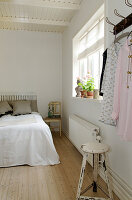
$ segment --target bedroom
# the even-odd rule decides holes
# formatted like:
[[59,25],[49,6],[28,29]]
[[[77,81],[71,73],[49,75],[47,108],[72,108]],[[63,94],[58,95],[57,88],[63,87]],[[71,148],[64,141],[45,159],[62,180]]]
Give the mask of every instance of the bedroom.
[[[113,14],[116,8],[119,14],[125,17],[131,14],[131,7],[126,5],[124,0],[104,0],[47,0],[43,1],[27,0],[18,1],[8,0],[0,0],[0,95],[11,96],[29,96],[37,98],[38,111],[43,118],[48,117],[48,104],[52,101],[59,101],[62,105],[62,136],[53,131],[53,140],[55,145],[54,154],[58,153],[61,163],[54,166],[43,166],[43,165],[31,167],[27,165],[16,166],[10,167],[4,166],[0,168],[0,200],[17,200],[22,199],[31,200],[39,200],[43,199],[50,200],[58,200],[62,199],[71,200],[76,199],[78,182],[81,168],[82,156],[75,147],[76,139],[82,141],[82,135],[78,135],[75,139],[73,135],[73,142],[66,139],[69,137],[71,126],[74,122],[69,120],[69,116],[76,115],[88,122],[89,122],[100,128],[100,134],[103,139],[102,143],[108,144],[111,149],[109,153],[113,190],[115,194],[113,199],[128,200],[132,200],[132,161],[131,156],[132,148],[131,141],[123,141],[117,133],[117,127],[105,124],[99,121],[101,109],[102,100],[91,99],[87,98],[75,98],[75,91],[76,83],[74,79],[73,57],[74,53],[74,39],[79,36],[83,36],[87,27],[101,12],[106,17],[114,24],[116,24],[124,19]],[[113,26],[105,22],[104,29],[104,50],[109,47],[116,37],[109,31],[113,31]],[[7,123],[4,127],[0,126],[0,136],[1,144],[0,149],[6,152],[6,156],[8,156],[9,147],[4,146],[4,143],[1,137],[5,137],[7,131],[3,132],[3,128],[8,129]],[[91,166],[87,164],[86,177],[84,178],[85,186],[89,185],[92,180],[92,170]],[[105,196],[100,190],[96,194],[91,191],[86,193],[88,196],[101,195]],[[119,35],[123,33],[131,31],[131,25],[128,28],[120,32]],[[35,119],[31,117],[32,123],[37,126]],[[19,152],[19,143],[16,152],[16,157]],[[29,151],[22,146],[23,152]],[[131,0],[125,2],[132,4]],[[43,145],[42,140],[38,145]],[[100,181],[104,186],[104,181]],[[84,143],[88,142],[87,138]],[[52,144],[52,137],[50,141]]]

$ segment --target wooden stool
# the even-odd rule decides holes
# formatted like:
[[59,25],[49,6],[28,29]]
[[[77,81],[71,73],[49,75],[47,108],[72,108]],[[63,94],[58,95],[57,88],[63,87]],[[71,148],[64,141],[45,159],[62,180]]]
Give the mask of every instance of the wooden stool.
[[50,129],[53,129],[58,128],[57,126],[55,126],[51,127],[50,124],[51,123],[57,123],[55,122],[59,123],[59,127],[60,136],[61,136],[61,131],[62,133],[61,126],[62,122],[61,118],[51,118],[48,117],[44,118],[44,121],[49,125]]
[[[105,144],[97,143],[88,143],[81,146],[81,149],[83,152],[84,153],[83,158],[81,170],[79,184],[78,183],[78,188],[76,200],[105,200],[105,198],[96,197],[92,197],[82,196],[84,193],[92,187],[93,187],[93,192],[97,192],[97,188],[99,188],[108,196],[109,200],[113,200],[113,196],[111,187],[111,183],[109,178],[109,174],[107,170],[107,164],[108,160],[107,153],[109,150],[109,146]],[[94,167],[93,174],[93,183],[86,188],[86,189],[81,192],[81,190],[83,182],[84,174],[86,165],[87,157],[88,159],[88,154],[93,154],[93,163]],[[107,185],[109,194],[106,193],[103,188],[99,185],[97,185],[98,167],[99,163],[102,163],[103,165]],[[103,161],[99,161],[99,155],[102,155]]]

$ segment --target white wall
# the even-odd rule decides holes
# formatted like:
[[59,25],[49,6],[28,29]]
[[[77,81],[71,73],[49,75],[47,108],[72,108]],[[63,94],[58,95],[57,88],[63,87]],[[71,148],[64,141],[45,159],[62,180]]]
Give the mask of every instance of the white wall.
[[53,33],[30,32],[22,31],[14,31],[0,30],[0,92],[35,92],[38,96],[38,104],[39,110],[44,117],[48,111],[48,102],[54,100],[61,100],[61,75],[62,53],[61,34]]
[[[125,181],[124,184],[129,186],[129,189],[132,188],[132,148],[132,143],[123,141],[120,138],[117,134],[116,128],[102,123],[98,121],[101,109],[101,104],[98,102],[93,102],[90,100],[81,100],[72,98],[72,39],[83,26],[91,17],[95,12],[99,8],[103,2],[103,0],[84,0],[81,6],[81,9],[76,15],[73,19],[69,28],[64,32],[63,37],[63,54],[62,83],[62,88],[63,94],[62,92],[63,112],[63,127],[64,131],[69,132],[69,127],[68,120],[70,114],[76,114],[85,119],[99,126],[105,142],[111,146],[112,150],[110,154],[110,161],[112,170],[122,179]],[[113,12],[116,7],[119,12],[125,16],[131,13],[131,9],[126,6],[123,0],[106,0],[106,14],[114,24],[115,23],[120,20],[118,17],[114,16]],[[106,27],[106,43],[107,45],[111,43],[114,37],[107,31],[108,27]]]

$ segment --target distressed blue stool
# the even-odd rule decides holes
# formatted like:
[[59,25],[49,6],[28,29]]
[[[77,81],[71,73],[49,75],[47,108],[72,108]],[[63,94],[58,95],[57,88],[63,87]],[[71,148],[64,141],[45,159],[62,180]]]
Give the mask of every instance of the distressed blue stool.
[[[93,192],[97,192],[97,188],[101,189],[105,194],[108,198],[109,200],[113,200],[113,195],[111,186],[111,182],[109,178],[109,173],[107,169],[108,161],[108,156],[107,154],[109,150],[109,146],[105,144],[99,143],[88,143],[81,146],[81,150],[83,151],[83,158],[81,170],[79,182],[78,187],[76,200],[107,200],[104,198],[98,197],[94,197],[82,196],[86,191],[93,187]],[[84,174],[85,172],[86,162],[88,158],[88,154],[92,154],[93,156],[93,183],[86,188],[86,189],[81,192],[83,182]],[[105,191],[101,186],[97,184],[98,170],[99,163],[102,163],[104,170],[106,181],[108,189],[108,193],[106,192]],[[100,155],[102,155],[101,160],[100,162]]]

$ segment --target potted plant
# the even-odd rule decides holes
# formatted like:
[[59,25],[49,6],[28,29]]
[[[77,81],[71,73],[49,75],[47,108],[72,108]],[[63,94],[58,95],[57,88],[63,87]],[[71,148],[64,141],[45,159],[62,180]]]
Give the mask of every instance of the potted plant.
[[90,78],[86,83],[85,87],[87,91],[87,96],[91,96],[92,98],[93,94],[93,91],[95,87],[94,82],[94,78]]
[[80,82],[80,83],[77,84],[82,87],[81,96],[82,97],[86,98],[87,96],[87,91],[85,83]]

